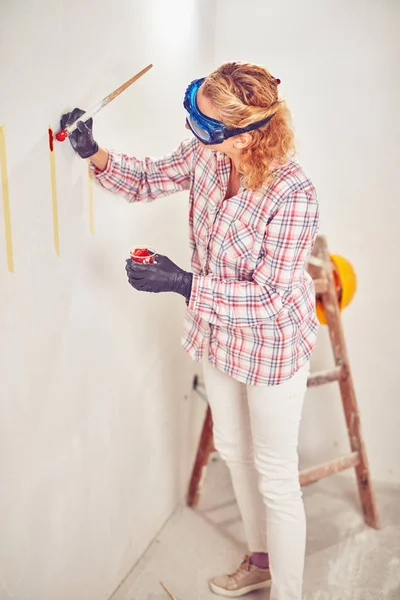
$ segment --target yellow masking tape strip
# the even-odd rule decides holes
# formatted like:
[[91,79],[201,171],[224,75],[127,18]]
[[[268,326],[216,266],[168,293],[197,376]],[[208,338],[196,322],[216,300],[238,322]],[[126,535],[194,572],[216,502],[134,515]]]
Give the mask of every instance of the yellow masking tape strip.
[[[56,183],[56,175],[55,156],[54,151],[50,148],[49,150],[50,166],[51,190],[52,194],[52,201],[53,223],[54,247],[57,255],[59,256],[60,252],[59,247],[59,240],[58,217],[57,192]],[[49,132],[52,131],[49,125]]]
[[89,204],[89,219],[90,231],[93,236],[94,233],[94,211],[93,188],[93,182],[90,171],[90,161],[88,161],[88,182]]
[[6,157],[5,131],[4,126],[0,126],[0,157],[1,171],[2,187],[3,207],[4,215],[5,237],[6,242],[7,262],[9,272],[14,272],[13,251],[12,244],[11,223],[9,199],[7,166]]

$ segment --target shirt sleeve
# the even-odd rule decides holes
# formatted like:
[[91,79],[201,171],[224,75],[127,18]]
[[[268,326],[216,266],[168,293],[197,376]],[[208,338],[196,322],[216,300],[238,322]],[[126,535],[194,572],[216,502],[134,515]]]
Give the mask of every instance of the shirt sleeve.
[[123,195],[129,202],[144,201],[152,201],[159,197],[169,195],[180,191],[189,189],[194,155],[198,140],[194,138],[182,142],[176,150],[167,156],[157,159],[146,158],[142,160],[119,153],[110,151],[107,165],[105,171],[100,171],[92,163],[90,166],[91,172],[95,179],[105,188],[114,193]]
[[231,279],[224,280],[213,275],[193,275],[192,291],[188,308],[213,325],[240,327],[251,327],[276,318],[290,298],[292,292],[303,282],[305,265],[313,247],[318,230],[319,212],[316,197],[303,191],[298,191],[291,194],[282,204],[279,209],[267,225],[259,260],[251,281],[243,281]]

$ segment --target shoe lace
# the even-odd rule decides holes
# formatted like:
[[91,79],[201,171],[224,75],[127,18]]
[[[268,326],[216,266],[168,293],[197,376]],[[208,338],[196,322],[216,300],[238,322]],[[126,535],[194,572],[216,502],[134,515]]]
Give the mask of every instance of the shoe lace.
[[249,572],[251,569],[252,565],[250,561],[250,556],[246,555],[241,563],[234,573],[230,574],[230,578],[236,583],[244,573]]

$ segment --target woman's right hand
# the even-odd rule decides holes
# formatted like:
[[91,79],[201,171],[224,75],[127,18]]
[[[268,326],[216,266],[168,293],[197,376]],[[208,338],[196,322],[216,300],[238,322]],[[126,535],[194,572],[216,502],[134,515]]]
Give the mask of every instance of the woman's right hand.
[[[86,159],[97,153],[100,148],[93,138],[93,133],[92,129],[93,125],[93,119],[90,119],[85,122],[80,121],[77,123],[77,127],[68,137],[73,148],[79,155],[81,157]],[[71,112],[63,114],[60,121],[61,129],[64,129],[73,123],[84,114],[84,110],[76,108]]]

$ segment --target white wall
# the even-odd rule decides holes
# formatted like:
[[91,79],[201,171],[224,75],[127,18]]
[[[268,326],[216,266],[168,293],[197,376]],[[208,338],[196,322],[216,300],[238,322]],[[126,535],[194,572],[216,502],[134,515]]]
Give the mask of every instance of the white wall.
[[[300,160],[315,182],[321,203],[322,216],[321,233],[326,233],[332,252],[344,255],[353,263],[358,275],[358,292],[352,304],[343,314],[344,324],[373,478],[400,483],[399,386],[400,332],[398,310],[398,235],[400,222],[398,172],[400,137],[399,33],[400,29],[400,3],[391,1],[301,0],[282,0],[278,2],[247,1],[245,5],[239,0],[218,0],[215,64],[228,60],[246,60],[263,64],[282,81],[281,90],[294,114]],[[308,393],[301,434],[302,463],[308,465],[349,451],[337,386],[333,385]],[[330,366],[331,356],[326,331],[322,329],[314,358],[314,369]]]
[[6,127],[15,273],[7,273],[3,223],[0,227],[0,323],[1,407],[0,430],[0,598],[52,600],[107,599],[156,533],[185,491],[199,429],[202,405],[189,399],[194,366],[180,347],[184,302],[175,295],[154,296],[137,293],[128,286],[124,268],[128,248],[135,243],[149,243],[184,266],[188,265],[186,193],[154,204],[134,206],[95,187],[95,236],[89,234],[86,162],[75,156],[68,142],[56,145],[60,243],[60,259],[53,249],[47,125],[57,127],[60,113],[76,106],[87,108],[152,61],[155,65],[151,72],[95,117],[95,136],[102,145],[142,157],[159,155],[173,149],[187,134],[184,128],[183,94],[188,81],[209,71],[212,48],[213,3],[202,0],[90,1],[4,0],[0,8],[0,124]]

